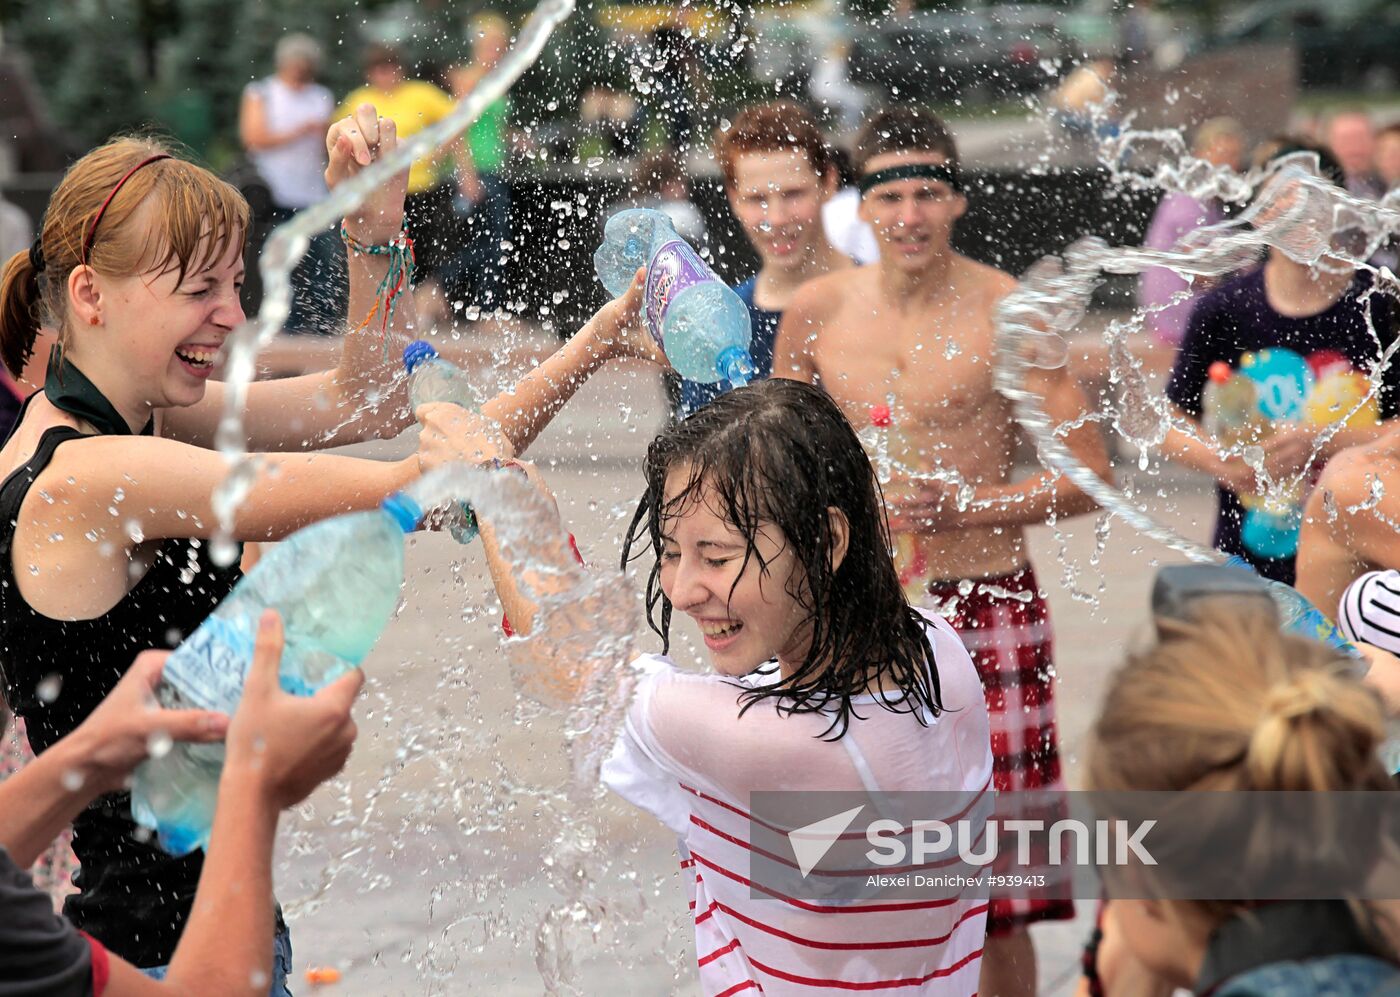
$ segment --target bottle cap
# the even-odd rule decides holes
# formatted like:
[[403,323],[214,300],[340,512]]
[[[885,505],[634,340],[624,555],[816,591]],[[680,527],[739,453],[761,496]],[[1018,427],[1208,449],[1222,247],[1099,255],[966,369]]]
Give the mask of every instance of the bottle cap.
[[403,361],[406,371],[411,374],[424,362],[431,359],[437,358],[439,354],[431,344],[422,340],[411,342],[404,350]]
[[395,522],[405,534],[413,532],[423,516],[423,511],[413,499],[403,492],[397,492],[383,500],[381,507]]
[[1216,361],[1210,365],[1208,373],[1210,380],[1218,384],[1222,384],[1229,380],[1233,373],[1233,370],[1229,364],[1223,361]]
[[725,380],[729,381],[732,387],[736,388],[748,385],[751,381],[755,372],[752,360],[746,349],[738,346],[730,346],[723,350],[717,358],[716,365],[719,372]]

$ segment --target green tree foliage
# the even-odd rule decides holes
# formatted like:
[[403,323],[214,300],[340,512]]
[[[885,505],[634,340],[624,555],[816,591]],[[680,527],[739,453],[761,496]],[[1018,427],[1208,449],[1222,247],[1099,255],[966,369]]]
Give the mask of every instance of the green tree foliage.
[[5,42],[24,53],[56,121],[66,128],[79,146],[89,146],[118,131],[132,130],[148,122],[149,104],[146,91],[148,59],[169,18],[153,19],[161,0],[10,0],[4,7]]

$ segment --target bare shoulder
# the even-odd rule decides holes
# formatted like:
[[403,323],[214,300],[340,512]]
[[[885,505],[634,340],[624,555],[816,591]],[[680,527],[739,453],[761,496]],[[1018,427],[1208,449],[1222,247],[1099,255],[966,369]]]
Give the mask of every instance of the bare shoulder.
[[964,256],[959,256],[960,267],[969,285],[977,288],[983,292],[989,302],[997,302],[1017,287],[1018,281],[1009,274],[989,265],[978,262]]
[[839,307],[870,280],[868,273],[873,267],[852,267],[832,272],[813,279],[802,285],[792,298],[789,309],[798,311],[808,319],[821,319],[836,312]]
[[1400,478],[1400,455],[1395,454],[1395,441],[1383,439],[1372,443],[1350,448],[1338,454],[1328,462],[1318,483],[1320,489],[1329,493],[1339,506],[1355,505],[1370,499],[1375,489],[1375,483]]

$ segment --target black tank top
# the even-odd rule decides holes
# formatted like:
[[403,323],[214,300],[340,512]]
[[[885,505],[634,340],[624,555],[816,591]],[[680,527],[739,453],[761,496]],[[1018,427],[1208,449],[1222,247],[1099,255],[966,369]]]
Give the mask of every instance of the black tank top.
[[[209,560],[207,543],[197,539],[164,540],[148,572],[117,605],[102,616],[89,620],[57,620],[39,614],[20,596],[16,577],[13,544],[21,503],[59,445],[85,435],[67,426],[47,429],[32,457],[0,483],[0,692],[14,712],[25,719],[32,749],[38,754],[75,729],[104,698],[142,650],[172,648],[197,627],[242,576],[236,565],[220,569]],[[191,908],[203,862],[202,850],[180,859],[169,856],[131,819],[129,792],[99,798],[75,819],[73,849],[82,867],[74,881],[80,892],[67,900],[64,912],[75,925],[139,968],[168,964]],[[106,431],[130,433],[107,401],[69,364],[65,370],[66,397],[54,402]],[[74,389],[70,371],[87,384],[90,403],[111,413],[105,419],[71,402]]]

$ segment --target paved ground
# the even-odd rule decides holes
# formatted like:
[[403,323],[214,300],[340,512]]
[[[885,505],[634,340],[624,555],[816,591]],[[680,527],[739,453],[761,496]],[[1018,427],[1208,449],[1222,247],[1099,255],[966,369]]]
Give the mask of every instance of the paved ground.
[[[477,552],[431,534],[411,540],[405,604],[367,665],[372,687],[360,709],[362,737],[345,780],[314,798],[283,839],[278,892],[291,911],[298,978],[309,965],[336,965],[344,978],[326,994],[541,993],[542,971],[573,976],[580,993],[695,993],[692,942],[670,836],[649,819],[607,801],[570,811],[559,796],[568,771],[558,719],[517,699],[499,644],[498,612]],[[1077,520],[1057,537],[1046,527],[1032,531],[1033,556],[1051,600],[1057,632],[1062,745],[1073,781],[1083,735],[1095,711],[1103,681],[1144,622],[1150,579],[1167,552],[1116,527],[1097,556],[1094,518]],[[652,435],[663,400],[656,380],[635,371],[608,371],[593,380],[540,440],[531,455],[549,469],[565,515],[591,563],[616,562],[624,520],[639,489],[638,459]],[[1085,927],[1080,923],[1037,927],[1044,994],[1066,994]],[[546,910],[561,903],[560,812],[573,813],[566,835],[586,857],[595,904],[556,912],[551,931],[538,930]],[[1199,537],[1206,533],[1211,502],[1202,481],[1165,478],[1156,507],[1164,519]],[[571,945],[577,952],[571,969],[559,956]],[[408,440],[372,452],[404,451]],[[681,656],[695,645],[682,639]]]

